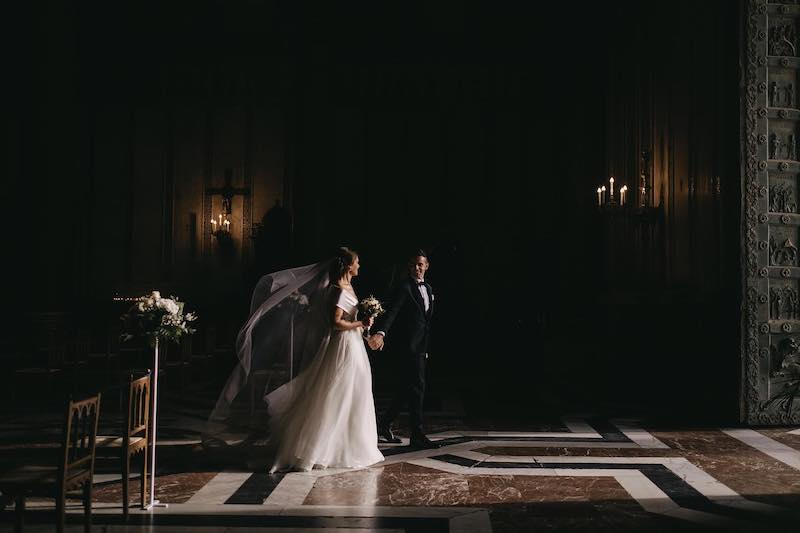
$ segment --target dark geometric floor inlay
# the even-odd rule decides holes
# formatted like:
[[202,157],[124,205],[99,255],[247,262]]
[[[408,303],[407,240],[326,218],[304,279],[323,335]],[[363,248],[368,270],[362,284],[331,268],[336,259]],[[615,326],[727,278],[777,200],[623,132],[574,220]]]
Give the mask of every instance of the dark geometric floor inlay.
[[[119,514],[110,515],[95,513],[92,522],[96,526],[113,525],[206,527],[299,528],[316,529],[329,528],[372,529],[395,529],[410,533],[449,533],[449,519],[430,517],[385,517],[339,516],[332,517],[316,516],[209,514],[132,514],[126,523]],[[25,516],[26,523],[37,524],[54,523],[54,512],[28,511]],[[0,512],[0,523],[13,523],[13,512]],[[83,518],[79,515],[67,515],[67,524],[81,524]]]

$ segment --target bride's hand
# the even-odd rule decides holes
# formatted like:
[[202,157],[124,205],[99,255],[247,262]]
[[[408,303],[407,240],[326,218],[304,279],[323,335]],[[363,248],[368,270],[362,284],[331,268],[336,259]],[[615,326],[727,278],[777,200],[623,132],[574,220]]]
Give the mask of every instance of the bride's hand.
[[367,318],[363,318],[361,322],[365,328],[370,328],[374,323],[375,318],[373,317],[369,317]]

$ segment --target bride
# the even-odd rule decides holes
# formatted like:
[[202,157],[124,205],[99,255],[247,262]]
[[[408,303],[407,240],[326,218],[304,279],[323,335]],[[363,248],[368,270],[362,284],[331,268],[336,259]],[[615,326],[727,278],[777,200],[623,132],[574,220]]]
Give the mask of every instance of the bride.
[[[270,274],[262,278],[254,292],[250,318],[237,337],[237,347],[240,363],[229,379],[211,416],[211,421],[220,421],[229,417],[234,400],[247,383],[256,388],[256,381],[251,379],[259,370],[274,375],[269,369],[289,367],[288,381],[264,396],[269,415],[270,434],[267,449],[272,458],[271,472],[282,470],[308,471],[313,468],[369,466],[385,459],[377,447],[377,433],[371,370],[362,335],[363,328],[372,326],[372,318],[357,319],[358,300],[351,283],[360,268],[357,252],[341,247],[334,258],[326,262]],[[296,376],[292,376],[295,366],[304,367]]]

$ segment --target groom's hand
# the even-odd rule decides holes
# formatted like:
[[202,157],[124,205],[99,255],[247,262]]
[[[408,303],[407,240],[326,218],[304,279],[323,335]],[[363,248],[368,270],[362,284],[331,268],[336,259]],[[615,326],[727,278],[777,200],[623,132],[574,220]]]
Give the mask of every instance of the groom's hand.
[[369,337],[368,342],[369,347],[373,350],[377,350],[378,351],[383,349],[384,343],[384,336],[380,334],[374,334]]

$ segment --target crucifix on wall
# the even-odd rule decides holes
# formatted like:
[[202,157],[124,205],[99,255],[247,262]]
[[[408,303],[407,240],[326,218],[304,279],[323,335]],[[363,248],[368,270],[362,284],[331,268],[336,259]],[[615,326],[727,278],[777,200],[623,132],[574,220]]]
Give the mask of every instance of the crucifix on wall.
[[233,187],[232,182],[232,169],[228,167],[225,171],[225,181],[223,187],[207,187],[204,193],[208,196],[219,195],[223,197],[222,206],[224,214],[229,215],[232,213],[232,200],[234,196],[239,195],[246,197],[250,196],[250,188],[241,188]]

